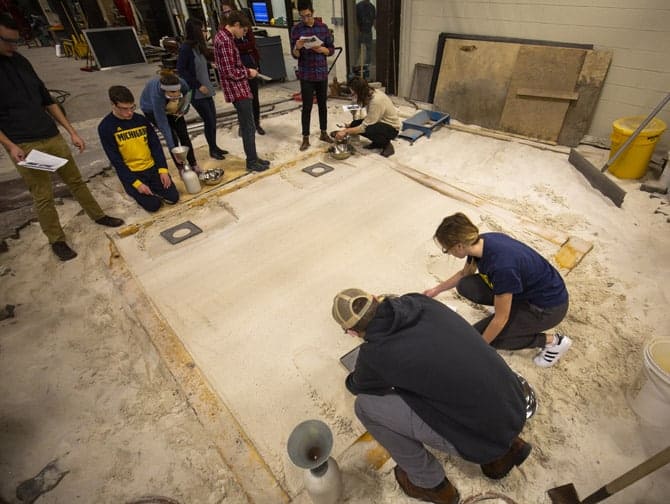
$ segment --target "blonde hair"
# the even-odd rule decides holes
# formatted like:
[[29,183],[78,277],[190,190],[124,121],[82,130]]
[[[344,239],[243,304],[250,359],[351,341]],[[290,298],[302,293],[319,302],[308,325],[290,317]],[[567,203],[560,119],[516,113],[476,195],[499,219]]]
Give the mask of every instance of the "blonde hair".
[[459,212],[452,215],[445,217],[437,229],[434,236],[435,240],[442,246],[444,250],[448,250],[458,244],[463,244],[467,246],[474,245],[479,239],[479,229],[469,220],[467,216]]

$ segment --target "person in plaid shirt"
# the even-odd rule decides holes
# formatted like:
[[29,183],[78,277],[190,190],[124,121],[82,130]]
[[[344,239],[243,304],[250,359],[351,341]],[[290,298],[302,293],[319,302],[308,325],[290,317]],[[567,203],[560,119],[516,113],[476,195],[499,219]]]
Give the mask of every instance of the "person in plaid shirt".
[[256,77],[258,73],[256,69],[244,67],[234,39],[244,37],[245,28],[251,27],[249,19],[240,11],[233,11],[223,21],[224,25],[217,33],[214,40],[214,55],[221,82],[221,87],[227,102],[231,102],[236,109],[241,131],[246,160],[247,170],[260,172],[268,169],[270,162],[259,158],[256,151],[255,138],[256,127],[253,115],[252,95],[248,80]]
[[[320,19],[314,17],[314,11],[311,0],[299,0],[298,9],[301,21],[294,26],[291,31],[291,50],[293,57],[298,60],[298,77],[300,81],[302,105],[302,112],[301,119],[303,140],[299,150],[304,151],[309,147],[310,121],[314,94],[316,94],[319,114],[319,120],[321,133],[319,139],[324,142],[333,143],[332,139],[327,132],[327,110],[328,70],[327,57],[334,53],[334,41],[329,29]],[[310,37],[317,37],[323,44],[309,48],[305,47]]]

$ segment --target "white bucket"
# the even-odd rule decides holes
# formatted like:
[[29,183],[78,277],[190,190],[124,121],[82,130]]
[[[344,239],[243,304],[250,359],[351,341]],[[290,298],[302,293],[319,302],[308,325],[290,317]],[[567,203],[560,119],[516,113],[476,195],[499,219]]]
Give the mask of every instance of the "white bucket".
[[670,339],[655,339],[646,345],[644,351],[644,368],[630,394],[630,406],[645,423],[666,429],[670,429]]
[[63,57],[62,45],[60,44],[56,44],[56,56],[59,57]]

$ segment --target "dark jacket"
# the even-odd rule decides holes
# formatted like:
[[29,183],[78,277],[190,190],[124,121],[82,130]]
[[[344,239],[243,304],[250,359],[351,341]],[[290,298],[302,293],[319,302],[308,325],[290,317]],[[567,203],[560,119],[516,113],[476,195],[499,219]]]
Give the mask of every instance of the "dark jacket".
[[18,53],[14,53],[12,57],[0,56],[0,130],[15,144],[47,139],[59,134],[55,121],[46,110],[46,106],[54,104],[53,99],[27,59]]
[[481,464],[490,462],[504,455],[525,424],[525,402],[522,389],[516,375],[470,324],[442,303],[420,294],[409,294],[384,300],[368,326],[354,371],[347,377],[346,384],[350,392],[382,395],[395,392],[434,430],[455,446],[464,459]]

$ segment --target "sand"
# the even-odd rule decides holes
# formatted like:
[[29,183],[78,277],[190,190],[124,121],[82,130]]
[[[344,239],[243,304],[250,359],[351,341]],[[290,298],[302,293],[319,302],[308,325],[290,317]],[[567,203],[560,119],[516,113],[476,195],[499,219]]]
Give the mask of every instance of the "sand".
[[[296,163],[300,116],[294,112],[264,121],[267,137],[258,137],[259,151],[285,167],[279,173],[196,208],[180,208],[159,219],[160,229],[186,218],[203,223],[207,232],[168,252],[155,233],[144,231],[120,247],[122,256],[165,318],[180,337],[220,398],[237,416],[282,487],[297,502],[309,502],[301,489],[301,472],[289,462],[283,447],[293,425],[317,412],[336,434],[335,452],[344,471],[346,503],[409,503],[393,479],[391,460],[379,470],[366,469],[349,445],[362,430],[353,413],[337,358],[356,344],[329,320],[328,306],[334,292],[353,283],[380,292],[422,291],[461,266],[456,260],[442,255],[432,243],[432,232],[444,215],[462,209],[485,230],[505,231],[532,245],[550,259],[559,246],[529,230],[526,222],[591,242],[594,248],[565,277],[572,305],[560,328],[574,340],[574,346],[557,367],[541,370],[532,364],[533,351],[501,352],[508,363],[534,386],[541,406],[522,434],[535,448],[529,460],[502,482],[487,481],[473,464],[442,457],[448,476],[465,497],[493,490],[519,503],[547,503],[546,489],[573,481],[582,498],[670,442],[669,435],[640,422],[628,405],[625,395],[639,377],[644,342],[668,334],[668,260],[670,244],[665,202],[638,190],[639,182],[621,183],[629,191],[621,210],[595,190],[569,165],[566,153],[445,129],[415,143],[395,142],[397,154],[388,160],[368,152],[335,165],[336,171],[313,180],[299,170],[321,156]],[[114,268],[109,268],[108,239],[67,199],[60,209],[69,238],[81,257],[64,264],[53,258],[36,223],[23,230],[0,261],[10,272],[1,277],[0,304],[17,304],[17,318],[0,322],[2,380],[3,446],[1,495],[8,499],[18,482],[35,474],[57,455],[71,471],[43,502],[120,502],[147,493],[168,495],[183,502],[245,502],[232,470],[223,463],[172,377],[165,369],[115,283]],[[109,213],[133,222],[148,218],[120,192],[116,178],[95,177],[90,185]],[[607,502],[661,504],[670,494],[668,470],[643,480]],[[468,204],[416,184],[393,169],[409,165],[453,185]],[[439,297],[473,323],[483,313],[450,292]],[[223,145],[240,148],[239,139],[229,130],[219,132]],[[330,123],[347,118],[333,103]],[[297,310],[294,301],[302,297],[309,308]],[[202,284],[208,276],[216,278],[215,288]],[[602,152],[592,153],[595,163],[602,162]],[[300,248],[313,253],[296,256]]]

